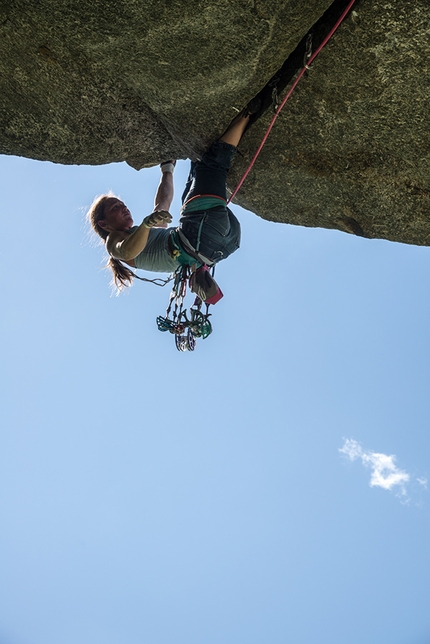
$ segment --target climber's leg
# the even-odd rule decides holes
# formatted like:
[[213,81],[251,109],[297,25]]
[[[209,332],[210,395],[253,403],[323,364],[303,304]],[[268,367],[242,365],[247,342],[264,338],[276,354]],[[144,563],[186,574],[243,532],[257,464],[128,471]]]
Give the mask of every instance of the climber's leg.
[[212,144],[200,161],[192,163],[189,177],[182,198],[182,203],[185,204],[193,198],[199,195],[207,195],[218,196],[226,201],[226,179],[229,167],[236,151],[236,147],[226,142],[219,140]]
[[245,116],[245,110],[234,119],[222,136],[209,148],[200,161],[192,162],[187,182],[182,197],[182,203],[185,203],[197,195],[206,195],[210,194],[219,196],[226,200],[226,176],[238,144],[249,122],[249,114]]
[[234,146],[237,147],[248,125],[250,117],[250,113],[247,112],[245,107],[245,110],[238,115],[231,123],[219,140]]
[[192,197],[195,178],[195,168],[198,162],[194,161],[191,161],[189,174],[187,180],[181,199],[183,205],[188,199],[189,193]]
[[181,230],[193,248],[215,262],[225,259],[239,247],[240,241],[240,224],[224,203],[208,202],[207,197],[219,196],[227,202],[226,185],[227,174],[239,142],[249,122],[249,115],[244,116],[245,111],[235,118],[219,140],[212,144],[200,161],[191,164],[191,168],[186,187],[182,199],[184,207],[180,223]]

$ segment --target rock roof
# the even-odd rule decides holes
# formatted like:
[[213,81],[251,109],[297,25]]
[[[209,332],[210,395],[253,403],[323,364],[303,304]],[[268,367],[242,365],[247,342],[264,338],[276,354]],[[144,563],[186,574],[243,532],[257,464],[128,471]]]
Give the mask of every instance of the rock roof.
[[[137,169],[150,166],[172,157],[183,158],[196,156],[223,131],[238,110],[263,89],[277,89],[281,99],[302,62],[304,41],[310,32],[316,41],[346,0],[252,0],[237,2],[230,0],[94,0],[60,4],[55,0],[26,1],[12,0],[0,8],[0,152],[67,164],[101,164],[124,160]],[[300,83],[280,115],[258,160],[235,201],[266,219],[298,225],[332,228],[359,235],[422,245],[430,245],[430,208],[428,63],[430,6],[427,0],[356,0],[353,10]],[[230,174],[230,188],[234,188],[256,150],[273,114],[271,106],[246,133]]]

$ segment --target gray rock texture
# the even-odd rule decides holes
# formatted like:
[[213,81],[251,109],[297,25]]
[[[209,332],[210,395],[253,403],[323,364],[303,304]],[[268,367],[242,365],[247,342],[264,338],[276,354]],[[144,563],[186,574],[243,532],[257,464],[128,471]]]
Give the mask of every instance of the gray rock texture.
[[[0,152],[67,164],[99,164],[125,160],[135,168],[147,167],[171,157],[184,158],[198,154],[225,129],[232,117],[275,76],[300,42],[331,4],[328,0],[101,0],[60,3],[56,0],[11,0],[0,5]],[[355,8],[306,74],[278,118],[261,155],[235,201],[266,219],[299,225],[335,228],[354,234],[425,245],[430,244],[428,63],[430,6],[427,0],[357,0]],[[253,155],[273,114],[270,107],[245,135],[230,175],[231,189],[236,184]]]
[[[427,0],[395,1],[363,0],[350,15],[301,81],[279,116],[255,166],[238,195],[238,202],[267,219],[301,225],[340,229],[354,234],[422,245],[430,245],[430,126],[428,53],[430,49],[429,17],[430,5]],[[234,166],[231,178],[232,185],[239,179],[270,120],[270,114],[265,114],[248,133],[241,150],[246,155]]]

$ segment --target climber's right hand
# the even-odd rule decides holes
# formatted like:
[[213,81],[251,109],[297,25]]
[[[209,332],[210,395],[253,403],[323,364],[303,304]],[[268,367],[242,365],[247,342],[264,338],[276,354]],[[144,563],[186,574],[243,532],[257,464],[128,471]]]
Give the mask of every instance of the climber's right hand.
[[168,211],[161,210],[155,211],[146,217],[145,217],[143,221],[143,225],[148,228],[165,226],[167,224],[172,222],[172,215]]

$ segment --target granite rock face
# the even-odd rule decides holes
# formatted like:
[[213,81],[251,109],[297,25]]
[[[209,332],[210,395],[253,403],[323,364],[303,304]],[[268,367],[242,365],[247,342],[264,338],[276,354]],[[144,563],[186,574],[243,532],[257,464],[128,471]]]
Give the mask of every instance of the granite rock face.
[[[301,81],[280,114],[255,166],[238,195],[241,204],[267,219],[301,225],[334,228],[357,235],[430,246],[430,125],[428,52],[430,45],[430,6],[426,0],[401,1],[362,0],[350,15]],[[233,168],[231,183],[239,179],[272,116],[266,113],[249,132],[241,150],[247,154]]]
[[[294,62],[301,58],[300,44],[318,20],[328,23],[333,5],[329,0],[161,0],[101,0],[59,3],[55,0],[26,1],[12,0],[0,5],[0,152],[66,164],[100,164],[124,160],[137,169],[173,157],[184,158],[198,154],[223,131],[235,114],[285,67],[285,61],[292,60],[288,73],[294,78]],[[337,33],[307,72],[281,113],[258,160],[235,201],[267,219],[300,225],[336,228],[354,234],[425,245],[430,245],[428,61],[430,7],[427,0],[359,0]],[[270,107],[245,135],[230,175],[231,188],[236,184],[254,153],[274,112]],[[277,85],[281,100],[289,86],[284,81]]]

